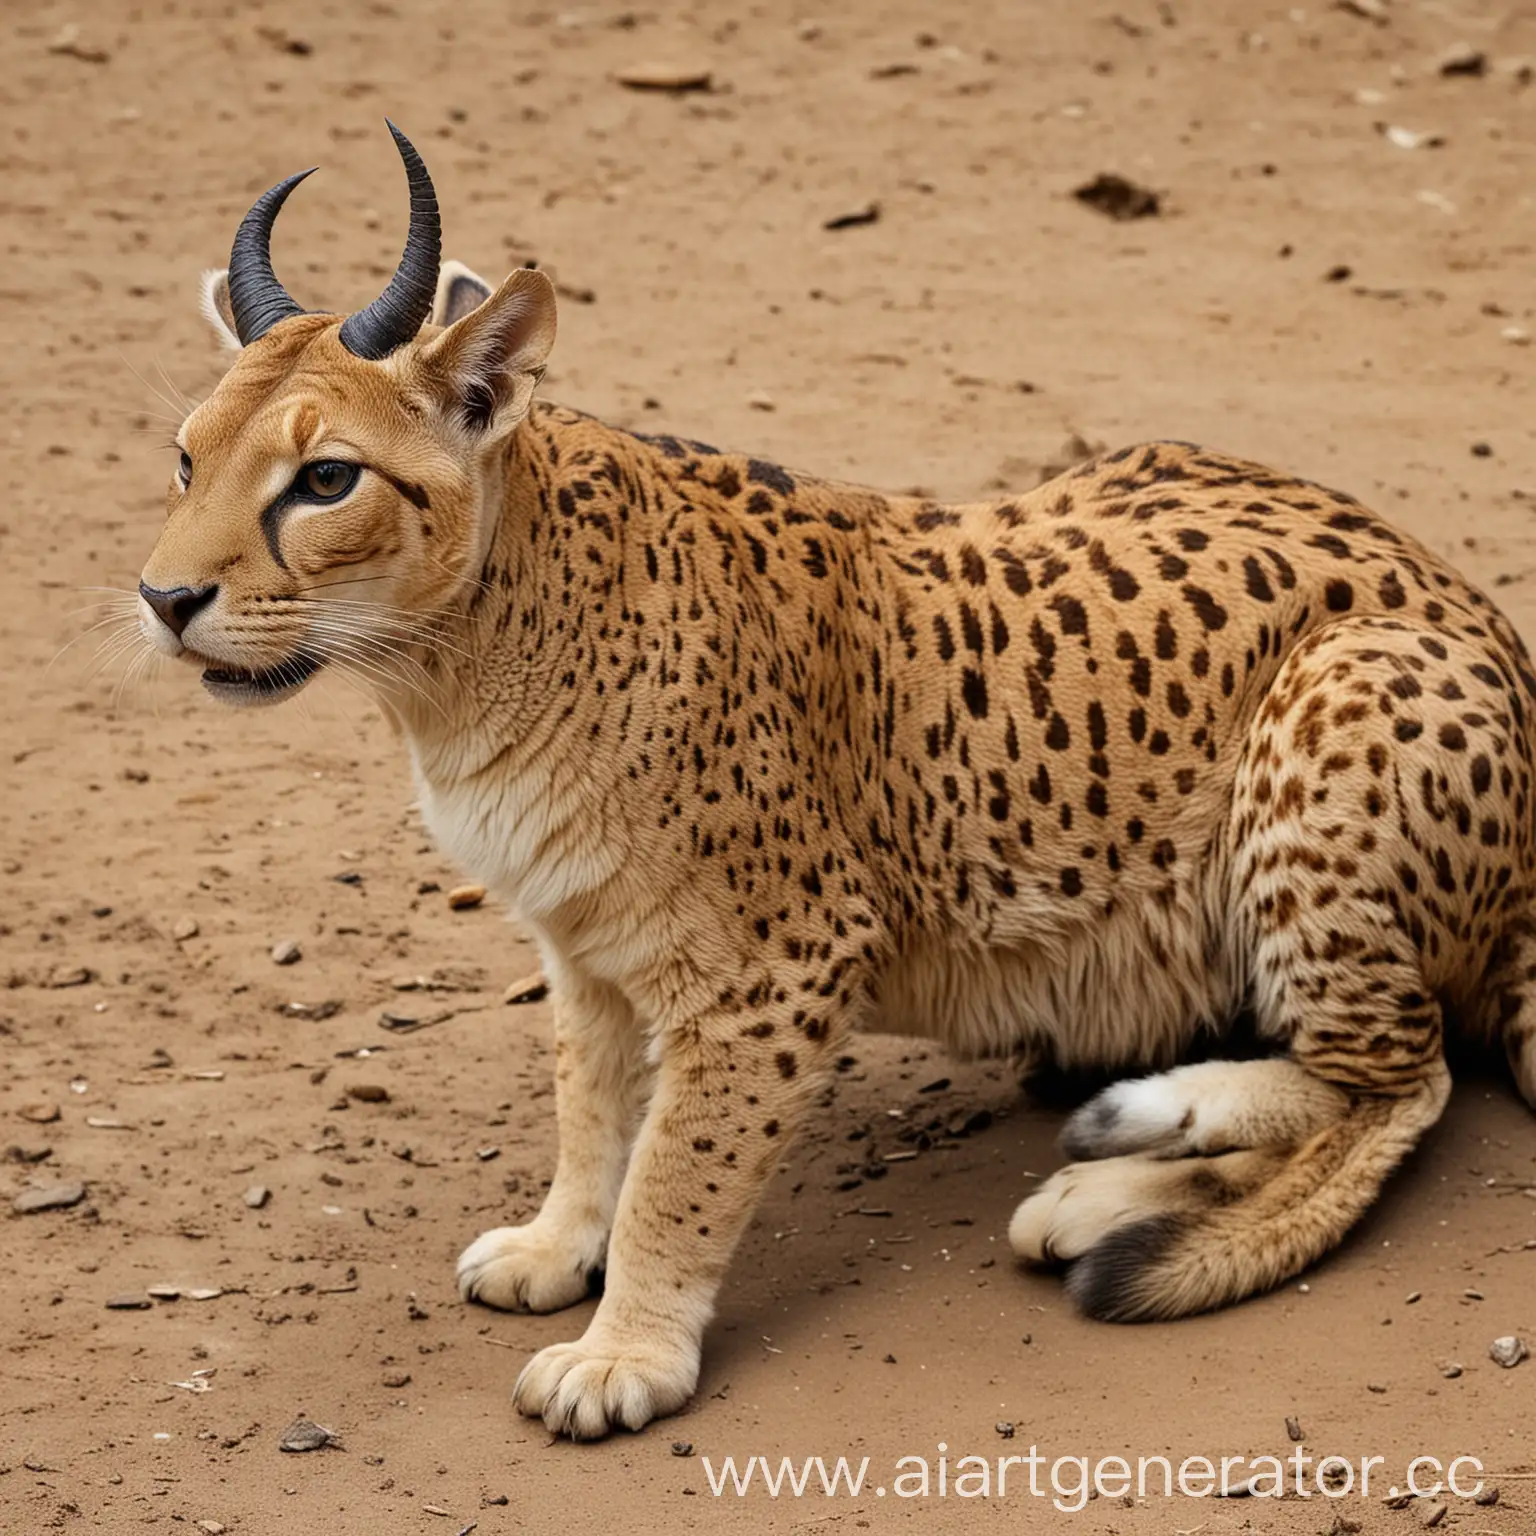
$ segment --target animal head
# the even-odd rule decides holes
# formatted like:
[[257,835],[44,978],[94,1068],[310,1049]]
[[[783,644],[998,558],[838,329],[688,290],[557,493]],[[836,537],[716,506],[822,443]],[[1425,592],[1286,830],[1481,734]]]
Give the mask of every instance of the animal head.
[[553,288],[542,272],[519,268],[495,290],[457,262],[441,263],[438,206],[427,169],[407,139],[391,124],[411,188],[411,229],[398,269],[381,297],[351,316],[306,312],[283,290],[270,265],[270,235],[277,212],[308,171],[284,180],[258,199],[236,234],[229,268],[204,278],[204,311],[235,358],[214,392],[184,420],[176,439],[180,459],[168,493],[168,518],[140,580],[139,622],[156,651],[196,663],[213,695],[236,706],[269,703],[295,693],[330,661],[378,676],[382,658],[408,650],[475,577],[498,518],[509,438],[527,412],[553,342],[556,322]]

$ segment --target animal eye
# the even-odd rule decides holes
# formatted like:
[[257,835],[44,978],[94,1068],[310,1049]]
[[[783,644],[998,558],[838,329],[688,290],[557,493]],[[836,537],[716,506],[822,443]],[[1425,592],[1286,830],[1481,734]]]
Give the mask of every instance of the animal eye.
[[304,494],[318,500],[336,500],[350,490],[358,475],[358,466],[341,461],[327,460],[306,465],[299,473],[298,487]]
[[193,464],[188,452],[182,451],[180,457],[178,469],[178,479],[181,486],[184,490],[189,486],[192,476]]

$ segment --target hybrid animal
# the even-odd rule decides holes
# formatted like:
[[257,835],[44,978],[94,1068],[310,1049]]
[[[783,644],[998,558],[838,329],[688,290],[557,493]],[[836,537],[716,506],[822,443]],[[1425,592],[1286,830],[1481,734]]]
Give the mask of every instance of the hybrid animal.
[[[553,993],[560,1151],[547,1203],[529,1224],[483,1232],[458,1261],[463,1296],[500,1308],[553,1311],[605,1287],[584,1335],[538,1352],[515,1384],[518,1408],[579,1439],[642,1425],[690,1398],[716,1290],[765,1183],[855,1028],[927,1034],[959,1054],[1019,1052],[1126,1074],[1069,1121],[1066,1165],[1017,1208],[1009,1236],[1023,1258],[1063,1264],[1076,1302],[1105,1320],[1165,1319],[1234,1302],[1295,1275],[1334,1247],[1446,1105],[1448,1038],[1503,1045],[1525,1098],[1536,1103],[1532,667],[1510,622],[1452,567],[1345,494],[1187,443],[1157,442],[1113,451],[1021,496],[955,507],[834,482],[671,436],[645,436],[535,398],[557,325],[550,281],[521,269],[494,288],[441,257],[437,201],[421,158],[393,128],[409,176],[411,233],[383,296],[352,316],[303,311],[272,274],[269,234],[296,176],[259,198],[205,292],[209,317],[237,355],[216,391],[185,419],[165,526],[142,575],[142,634],[230,705],[275,704],[331,668],[365,679],[401,736],[435,838],[536,935]],[[1187,1062],[1190,1044],[1247,1010],[1269,1052],[1261,1060]]]

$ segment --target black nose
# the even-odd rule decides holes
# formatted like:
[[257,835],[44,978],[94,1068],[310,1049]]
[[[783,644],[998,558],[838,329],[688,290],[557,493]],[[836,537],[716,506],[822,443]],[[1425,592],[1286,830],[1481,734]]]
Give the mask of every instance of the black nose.
[[196,590],[185,587],[159,591],[140,582],[139,593],[164,624],[179,638],[192,618],[217,596],[218,588],[215,584]]

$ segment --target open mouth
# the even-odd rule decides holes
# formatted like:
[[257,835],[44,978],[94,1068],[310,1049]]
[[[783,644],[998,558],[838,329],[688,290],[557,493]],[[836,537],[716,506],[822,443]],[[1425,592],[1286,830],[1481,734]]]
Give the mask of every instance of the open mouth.
[[322,659],[301,652],[273,667],[257,670],[241,668],[222,663],[206,667],[202,674],[203,685],[215,696],[231,703],[273,702],[299,690],[322,668]]

